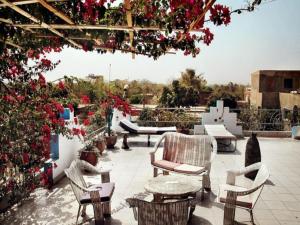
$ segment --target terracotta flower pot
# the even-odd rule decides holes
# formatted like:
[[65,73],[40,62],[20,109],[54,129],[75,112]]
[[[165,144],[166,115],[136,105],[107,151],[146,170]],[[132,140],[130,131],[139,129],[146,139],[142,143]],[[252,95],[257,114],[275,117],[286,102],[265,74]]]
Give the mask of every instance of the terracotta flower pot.
[[106,144],[107,148],[110,149],[114,149],[114,145],[116,144],[117,140],[117,135],[113,135],[109,136],[105,136]]
[[98,159],[97,152],[93,151],[82,151],[80,157],[81,160],[84,160],[88,162],[94,166],[96,166],[96,165],[98,161]]
[[101,156],[106,147],[106,143],[104,139],[102,140],[97,140],[95,141],[95,145],[99,151],[99,152]]

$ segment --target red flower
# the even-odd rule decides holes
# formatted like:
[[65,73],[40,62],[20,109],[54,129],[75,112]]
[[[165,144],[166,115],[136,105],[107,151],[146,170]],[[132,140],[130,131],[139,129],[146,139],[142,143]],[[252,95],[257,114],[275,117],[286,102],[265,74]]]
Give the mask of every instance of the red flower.
[[82,136],[85,136],[86,134],[85,130],[83,129],[81,129],[80,132]]
[[64,90],[65,89],[64,82],[60,81],[58,85],[58,87],[62,90]]
[[72,129],[74,135],[79,135],[81,131],[79,130],[81,129],[75,128]]
[[49,135],[50,135],[51,131],[51,128],[47,125],[43,125],[42,128],[43,133]]
[[23,153],[23,162],[24,164],[28,164],[29,162],[29,154],[27,153]]
[[84,104],[89,104],[90,102],[90,100],[88,96],[87,95],[83,95],[81,98],[81,102]]
[[203,40],[205,44],[209,45],[213,39],[214,38],[214,34],[211,33],[209,29],[210,28],[205,28],[201,31],[204,33]]
[[74,110],[74,108],[72,104],[70,103],[69,102],[68,107],[72,113]]
[[84,119],[83,122],[84,125],[86,126],[90,125],[90,120],[88,119]]
[[41,87],[45,87],[46,86],[46,82],[45,77],[41,74],[39,74],[39,79],[38,80]]
[[86,114],[89,116],[95,115],[94,114],[94,112],[90,111]]
[[35,81],[33,80],[32,79],[29,83],[32,90],[35,91],[36,91],[36,87],[37,85]]
[[77,117],[74,117],[74,121],[77,126],[78,123],[78,121]]
[[18,97],[17,95],[17,99],[20,103],[21,102],[26,98],[23,96],[19,95]]
[[49,68],[51,65],[51,61],[47,59],[41,59],[41,61],[42,65]]

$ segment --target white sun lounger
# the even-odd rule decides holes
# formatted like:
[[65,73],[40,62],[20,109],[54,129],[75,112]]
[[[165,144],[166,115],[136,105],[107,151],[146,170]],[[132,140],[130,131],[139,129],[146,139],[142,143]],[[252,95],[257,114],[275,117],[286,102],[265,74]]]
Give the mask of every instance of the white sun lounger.
[[[227,151],[236,151],[237,137],[231,133],[226,129],[224,125],[220,124],[214,124],[212,125],[204,125],[205,131],[207,134],[213,137],[217,140],[218,146],[223,146],[222,150]],[[235,143],[234,149],[230,148],[232,139],[233,141],[234,139]]]
[[145,127],[139,126],[131,122],[127,119],[122,119],[119,124],[125,131],[127,131],[132,134],[143,134],[148,135],[148,146],[150,146],[150,135],[158,135],[162,134],[166,132],[176,132],[176,128],[175,126],[171,127]]

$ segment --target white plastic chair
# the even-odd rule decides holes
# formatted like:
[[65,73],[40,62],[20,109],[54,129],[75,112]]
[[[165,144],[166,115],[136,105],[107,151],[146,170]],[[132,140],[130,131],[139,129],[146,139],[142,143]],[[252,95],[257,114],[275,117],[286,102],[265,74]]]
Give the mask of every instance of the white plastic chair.
[[[240,170],[231,170],[227,171],[227,181],[225,185],[220,185],[219,196],[219,202],[225,203],[224,212],[224,225],[230,225],[234,224],[235,211],[236,207],[240,207],[249,211],[251,217],[251,221],[254,225],[253,209],[260,195],[262,190],[265,183],[269,177],[269,173],[265,165],[261,163],[256,163]],[[249,188],[235,185],[235,181],[236,177],[242,175],[243,175],[256,170],[258,170],[256,177],[252,184]]]

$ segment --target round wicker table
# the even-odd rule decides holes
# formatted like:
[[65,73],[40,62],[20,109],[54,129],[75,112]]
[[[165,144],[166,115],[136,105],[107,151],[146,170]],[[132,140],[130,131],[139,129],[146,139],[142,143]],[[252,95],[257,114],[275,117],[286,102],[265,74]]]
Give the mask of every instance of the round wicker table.
[[163,201],[165,197],[166,198],[185,198],[191,196],[195,196],[197,192],[201,190],[202,186],[202,182],[190,176],[176,175],[168,175],[166,176],[161,176],[155,177],[149,180],[145,186],[145,190],[151,193],[153,193],[154,197],[154,201]]

